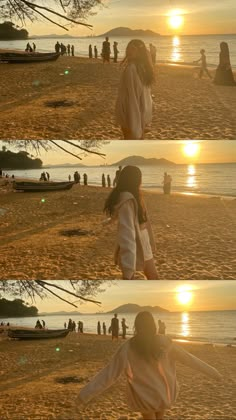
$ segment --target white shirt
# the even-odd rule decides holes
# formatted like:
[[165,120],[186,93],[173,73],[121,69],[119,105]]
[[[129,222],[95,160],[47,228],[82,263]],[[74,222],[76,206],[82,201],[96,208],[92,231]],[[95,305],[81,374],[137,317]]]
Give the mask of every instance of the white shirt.
[[142,138],[146,125],[151,123],[152,119],[152,102],[151,89],[143,84],[138,74],[135,64],[132,63],[127,65],[122,75],[119,88],[116,106],[116,115],[117,121],[121,127],[131,130],[132,140],[142,139]]
[[82,402],[87,402],[110,387],[119,377],[124,372],[127,379],[127,402],[131,409],[135,411],[146,412],[157,412],[163,409],[170,408],[177,397],[178,387],[176,377],[176,360],[214,379],[220,379],[221,377],[217,370],[181,348],[177,345],[172,343],[168,337],[159,335],[162,347],[164,349],[163,354],[157,361],[149,362],[140,358],[131,348],[129,340],[122,345],[112,359],[110,363],[93,378],[80,392],[79,397]]

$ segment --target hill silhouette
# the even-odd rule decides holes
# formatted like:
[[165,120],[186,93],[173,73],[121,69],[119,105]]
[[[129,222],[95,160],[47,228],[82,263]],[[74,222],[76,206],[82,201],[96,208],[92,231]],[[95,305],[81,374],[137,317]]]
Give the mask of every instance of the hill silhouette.
[[158,37],[161,35],[160,34],[150,30],[134,29],[136,30],[126,27],[119,27],[112,29],[104,34],[97,36],[100,37],[104,37],[108,36],[113,37],[123,37],[121,36],[130,37]]
[[114,313],[127,313],[137,313],[141,311],[148,311],[152,313],[158,313],[165,312],[169,312],[169,311],[161,307],[157,306],[151,307],[153,306],[142,306],[135,304],[129,303],[120,306],[111,311],[107,312],[107,314]]
[[171,166],[175,165],[175,163],[163,158],[159,159],[155,158],[145,158],[141,156],[137,156],[133,155],[135,156],[129,156],[111,165],[112,166],[125,166],[129,165],[140,166]]

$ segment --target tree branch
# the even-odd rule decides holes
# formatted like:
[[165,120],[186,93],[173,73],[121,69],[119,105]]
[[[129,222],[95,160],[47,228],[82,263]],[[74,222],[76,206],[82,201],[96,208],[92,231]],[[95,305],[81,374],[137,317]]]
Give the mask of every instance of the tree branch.
[[79,159],[80,160],[82,160],[82,158],[81,158],[77,155],[76,155],[69,151],[64,148],[56,143],[55,141],[51,140],[48,141],[50,142],[55,145],[55,146],[59,148],[65,152]]
[[62,140],[65,142],[68,144],[69,144],[82,150],[86,152],[91,153],[98,155],[102,157],[104,157],[107,155],[99,152],[91,151],[89,149],[85,148],[84,148],[81,146],[77,145],[72,142],[68,140]]
[[41,280],[36,280],[36,283],[43,287],[45,285],[56,288],[57,289],[67,293],[73,296],[85,301],[94,303],[100,305],[101,305],[101,302],[100,302],[86,298],[85,298],[67,290],[55,284],[46,282],[47,281]]

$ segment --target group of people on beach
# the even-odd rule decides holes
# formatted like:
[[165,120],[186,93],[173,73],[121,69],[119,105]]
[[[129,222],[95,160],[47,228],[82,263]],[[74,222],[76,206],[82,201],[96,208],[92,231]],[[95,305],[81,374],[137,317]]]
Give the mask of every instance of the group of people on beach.
[[[108,333],[111,334],[112,340],[120,338],[119,337],[119,331],[120,327],[119,326],[119,321],[118,316],[119,315],[115,314],[111,321],[111,324],[108,330]],[[103,322],[101,327],[101,321],[98,321],[97,326],[97,334],[100,335],[101,335],[103,331],[103,335],[106,335],[107,333],[107,329],[106,324],[107,323]],[[124,317],[121,322],[122,335],[122,339],[126,339],[126,337],[127,329],[130,328],[126,325],[126,321]]]
[[35,329],[44,329],[46,328],[46,324],[44,320],[41,320],[41,321],[38,319],[35,326]]
[[50,176],[49,172],[45,172],[45,171],[41,173],[40,178],[39,180],[45,182],[49,182],[50,180]]
[[225,42],[221,42],[220,45],[219,64],[216,71],[214,78],[212,76],[207,67],[206,51],[203,49],[200,50],[200,58],[193,63],[201,63],[200,68],[199,78],[201,79],[205,73],[210,79],[213,79],[214,84],[219,85],[235,86],[236,84],[233,73],[230,60],[230,56],[228,44]]
[[[76,332],[76,322],[74,321],[70,318],[68,321],[68,323],[65,322],[64,325],[64,329],[68,329],[71,332]],[[82,321],[78,321],[77,324],[77,331],[78,333],[82,333],[83,335],[84,330],[84,326]]]
[[33,41],[32,45],[28,42],[25,49],[25,52],[32,53],[36,51],[36,47],[37,48],[35,43]]
[[[111,57],[111,46],[109,41],[109,37],[106,37],[105,41],[103,42],[102,47],[101,56],[103,60],[103,63],[110,63]],[[89,46],[89,57],[90,59],[94,58],[97,59],[98,57],[98,50],[96,45],[93,47],[91,43]],[[113,44],[113,62],[116,63],[118,62],[118,56],[119,52],[118,47],[118,42],[115,41]]]
[[60,44],[58,40],[57,43],[55,45],[55,52],[59,54],[59,53],[63,56],[65,55],[70,56],[74,56],[75,54],[75,49],[74,45],[68,44],[67,46],[62,43],[62,41]]

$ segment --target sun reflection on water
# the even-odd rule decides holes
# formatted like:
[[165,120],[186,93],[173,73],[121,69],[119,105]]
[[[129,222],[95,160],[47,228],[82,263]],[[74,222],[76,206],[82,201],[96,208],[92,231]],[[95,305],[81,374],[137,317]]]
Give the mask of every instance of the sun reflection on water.
[[197,187],[196,172],[196,167],[193,165],[189,165],[188,168],[188,173],[187,171],[188,176],[187,181],[187,187],[191,188],[195,188]]
[[187,313],[182,313],[181,316],[181,335],[184,337],[188,337],[190,334],[189,316],[189,314]]
[[173,48],[171,54],[171,60],[175,62],[178,61],[180,61],[181,57],[180,48],[180,38],[178,36],[174,36],[172,40],[172,44]]

